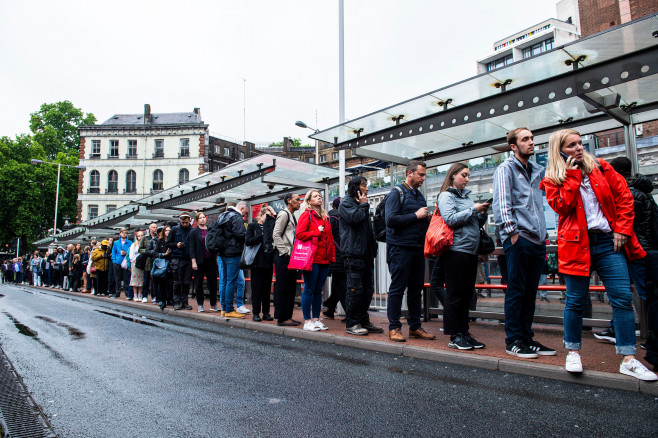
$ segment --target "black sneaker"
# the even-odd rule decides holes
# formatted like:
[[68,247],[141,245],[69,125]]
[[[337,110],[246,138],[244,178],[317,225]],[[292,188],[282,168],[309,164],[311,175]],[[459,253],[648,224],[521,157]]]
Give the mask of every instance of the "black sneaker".
[[450,348],[462,350],[470,350],[474,348],[474,347],[465,337],[460,334],[451,337],[451,339],[448,345]]
[[367,329],[369,333],[383,333],[384,331],[382,327],[376,326],[371,323],[369,323],[365,325],[362,325],[363,328]]
[[552,356],[556,355],[556,351],[552,349],[545,346],[538,342],[533,340],[529,345],[528,343],[528,348],[537,354],[543,356]]
[[173,308],[173,309],[177,311],[177,310],[181,310],[182,308],[180,304],[175,304]]
[[533,351],[520,340],[518,340],[513,343],[507,345],[506,349],[506,353],[515,356],[522,358],[538,358],[538,354]]
[[550,299],[546,296],[542,296],[541,298],[540,296],[540,301],[547,302],[545,303],[550,303]]
[[614,329],[610,328],[609,328],[602,331],[593,333],[594,337],[598,339],[607,341],[611,343],[616,344],[616,339]]
[[463,336],[467,342],[471,344],[472,345],[474,349],[478,349],[485,348],[485,344],[478,341],[471,336],[469,332]]

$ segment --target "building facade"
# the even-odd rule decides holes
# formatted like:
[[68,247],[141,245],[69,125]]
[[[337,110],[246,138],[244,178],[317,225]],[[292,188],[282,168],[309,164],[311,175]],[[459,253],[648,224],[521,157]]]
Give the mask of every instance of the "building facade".
[[647,15],[658,12],[658,2],[655,0],[579,0],[578,4],[581,20],[581,28],[582,36],[585,37],[618,25],[641,18]]
[[146,104],[144,114],[118,114],[99,125],[83,125],[79,127],[80,143],[80,164],[86,167],[79,180],[77,210],[77,222],[85,221],[113,210],[132,201],[197,177],[208,170],[208,148],[209,142],[208,125],[203,122],[198,108],[188,113],[151,113],[150,105]]

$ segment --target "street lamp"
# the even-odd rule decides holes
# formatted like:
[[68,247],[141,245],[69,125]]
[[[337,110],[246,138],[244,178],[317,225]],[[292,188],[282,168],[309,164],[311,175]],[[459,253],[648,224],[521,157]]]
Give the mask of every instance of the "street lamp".
[[[305,123],[302,121],[300,121],[299,120],[295,122],[295,125],[299,127],[312,130],[315,133],[319,132],[319,130],[310,127]],[[315,164],[319,164],[319,146],[318,141],[319,140],[315,139]]]
[[81,165],[75,166],[47,161],[42,160],[32,159],[31,162],[32,165],[37,165],[45,164],[56,165],[58,168],[57,180],[56,193],[56,200],[54,221],[53,232],[53,236],[55,236],[57,229],[56,225],[57,221],[58,204],[60,181],[61,167],[64,166],[64,167],[75,168],[79,170],[86,170],[86,167]]

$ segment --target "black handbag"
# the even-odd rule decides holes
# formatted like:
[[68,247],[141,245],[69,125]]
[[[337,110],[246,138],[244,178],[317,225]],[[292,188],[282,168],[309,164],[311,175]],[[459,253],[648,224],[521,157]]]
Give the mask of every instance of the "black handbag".
[[481,255],[486,255],[490,254],[494,251],[496,246],[494,241],[485,230],[481,226],[480,231],[479,245],[478,254]]
[[145,253],[140,253],[135,259],[135,266],[137,269],[144,270],[146,266],[146,263],[148,258]]

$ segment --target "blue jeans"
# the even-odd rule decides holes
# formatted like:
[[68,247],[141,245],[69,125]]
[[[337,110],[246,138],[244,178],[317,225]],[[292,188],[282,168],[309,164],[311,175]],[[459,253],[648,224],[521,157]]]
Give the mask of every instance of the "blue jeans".
[[[597,271],[605,287],[613,312],[616,342],[616,353],[623,355],[636,355],[635,322],[632,306],[632,296],[630,288],[630,279],[626,260],[623,252],[614,252],[613,234],[589,232],[589,238],[591,265],[591,271]],[[589,276],[565,275],[566,285],[566,300],[564,312],[564,347],[571,350],[580,350],[582,345],[582,326],[583,312],[589,293]]]
[[533,339],[534,334],[532,326],[535,310],[535,302],[540,276],[545,262],[546,250],[545,243],[538,245],[520,236],[514,245],[509,237],[503,244],[506,259],[508,283],[505,298],[505,321],[506,343],[508,345],[520,340],[526,344],[530,343]]
[[322,292],[329,270],[329,265],[313,263],[311,271],[303,271],[304,281],[304,288],[301,299],[301,304],[304,320],[310,320],[312,312],[312,318],[319,318],[322,305]]
[[238,285],[240,257],[221,257],[221,262],[220,279],[221,283],[220,290],[220,302],[222,306],[222,310],[228,313],[234,310],[233,302]]
[[418,330],[421,326],[421,313],[422,293],[424,285],[425,267],[425,260],[422,248],[408,248],[387,244],[387,261],[391,278],[388,295],[387,306],[387,315],[389,322],[389,330],[394,330],[401,327],[400,321],[402,300],[406,289],[407,293],[408,322],[410,331]]
[[224,279],[226,278],[223,274],[223,265],[222,260],[220,256],[217,257],[218,267],[218,295],[220,303],[220,307],[224,310],[224,292],[226,284]]
[[245,283],[245,278],[243,270],[239,270],[238,278],[237,282],[236,301],[236,307],[240,307],[244,305]]

